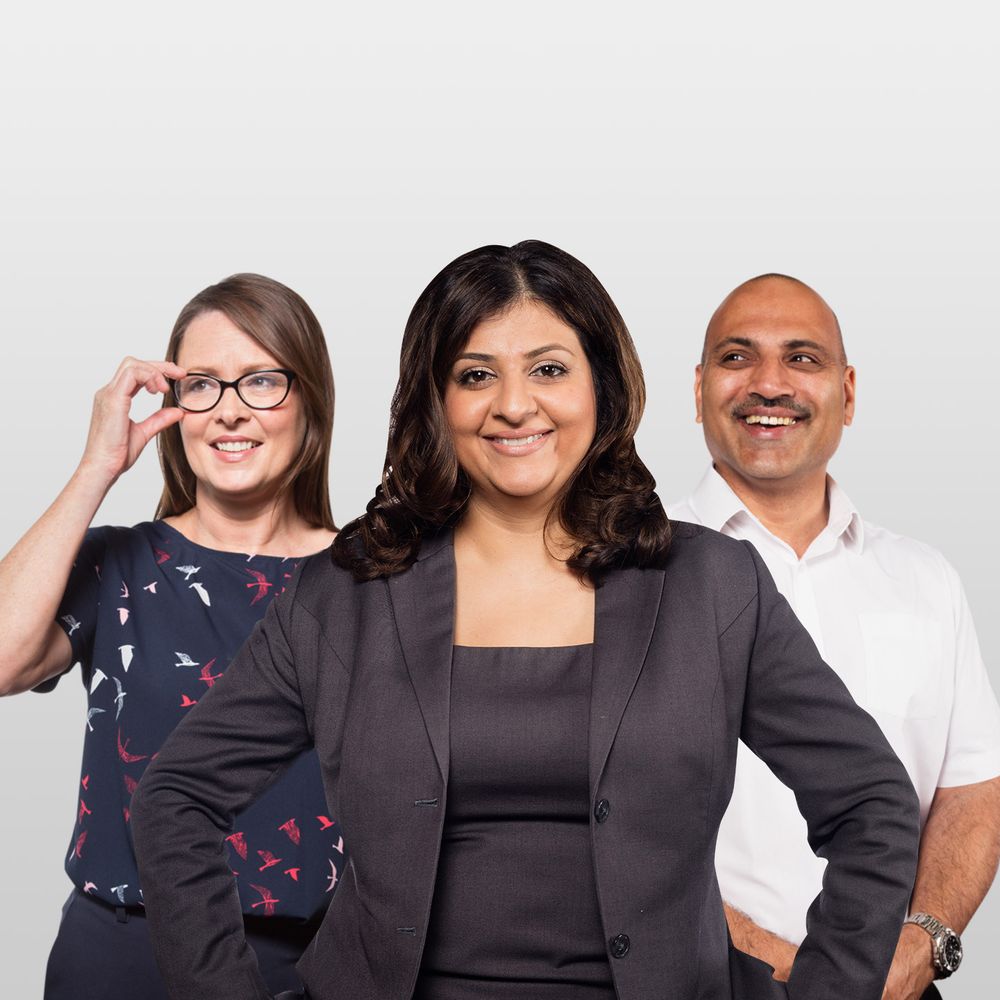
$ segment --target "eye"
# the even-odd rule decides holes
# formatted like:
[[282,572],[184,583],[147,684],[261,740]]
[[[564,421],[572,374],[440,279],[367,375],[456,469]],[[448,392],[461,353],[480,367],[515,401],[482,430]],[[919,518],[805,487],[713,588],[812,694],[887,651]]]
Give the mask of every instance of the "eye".
[[456,381],[460,386],[464,386],[472,388],[480,386],[496,377],[489,369],[478,367],[464,370],[457,376]]
[[215,391],[217,384],[214,379],[198,377],[186,379],[181,383],[182,391],[186,394],[207,392],[208,391]]
[[744,362],[749,360],[747,356],[741,352],[737,351],[729,351],[720,357],[720,363],[725,364],[735,364]]
[[814,365],[819,363],[817,358],[811,355],[802,353],[796,353],[789,357],[790,363],[797,364],[803,364]]
[[531,371],[531,375],[538,375],[547,379],[552,379],[567,374],[568,370],[562,365],[556,362],[544,362]]
[[284,385],[284,376],[274,372],[259,372],[250,375],[241,380],[241,384],[247,388],[258,389],[271,389],[275,388],[280,384]]

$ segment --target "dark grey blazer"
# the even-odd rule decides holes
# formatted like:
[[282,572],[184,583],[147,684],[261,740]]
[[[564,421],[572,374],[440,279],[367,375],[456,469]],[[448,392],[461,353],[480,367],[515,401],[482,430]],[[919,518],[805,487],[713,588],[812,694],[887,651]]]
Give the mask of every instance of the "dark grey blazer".
[[[914,878],[918,833],[917,802],[908,778],[880,732],[821,658],[751,547],[695,525],[677,524],[667,569],[613,571],[597,590],[589,760],[592,803],[592,853],[601,912],[616,989],[621,1000],[727,1000],[731,997],[879,1000]],[[224,676],[178,727],[147,772],[132,803],[132,819],[141,877],[158,960],[174,999],[248,1000],[268,996],[243,936],[241,914],[222,842],[233,816],[264,789],[301,750],[316,745],[331,810],[342,824],[351,857],[321,928],[299,967],[313,1000],[409,1000],[417,976],[433,897],[449,771],[449,694],[456,572],[450,532],[426,542],[413,567],[387,580],[357,583],[324,554],[306,562],[295,584],[275,602]],[[808,929],[787,988],[731,954],[713,862],[716,831],[732,789],[738,737],[743,739],[795,793],[815,851],[829,861],[823,892],[809,910]]]

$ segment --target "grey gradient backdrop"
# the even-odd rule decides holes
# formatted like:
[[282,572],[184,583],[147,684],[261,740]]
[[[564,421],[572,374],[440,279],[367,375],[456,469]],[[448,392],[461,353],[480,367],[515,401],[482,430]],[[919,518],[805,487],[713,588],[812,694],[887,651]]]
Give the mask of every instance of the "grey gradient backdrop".
[[[998,93],[995,35],[987,29],[985,4],[898,3],[671,5],[521,2],[492,5],[289,5],[48,5],[5,18],[0,34],[0,326],[3,350],[0,550],[8,549],[59,490],[81,453],[93,394],[126,353],[159,358],[177,309],[199,288],[237,270],[257,270],[288,282],[310,301],[325,326],[334,362],[338,391],[332,479],[335,513],[341,523],[360,511],[379,475],[401,328],[416,294],[445,262],[473,246],[538,236],[566,248],[594,268],[625,314],[645,365],[650,399],[639,443],[667,501],[687,491],[706,464],[691,398],[692,374],[706,318],[728,289],[753,273],[781,269],[814,284],[838,310],[859,376],[859,411],[833,469],[868,518],[940,546],[963,574],[995,685],[1000,678],[994,514],[998,505],[993,392],[997,367]],[[0,704],[0,856],[4,870],[1,995],[40,996],[44,961],[69,884],[62,870],[74,816],[86,700],[75,675],[50,696],[23,696]],[[967,967],[944,989],[949,1000],[993,995],[1000,892],[992,893],[967,935]],[[97,522],[132,523],[152,515],[159,473],[151,450],[109,495]]]

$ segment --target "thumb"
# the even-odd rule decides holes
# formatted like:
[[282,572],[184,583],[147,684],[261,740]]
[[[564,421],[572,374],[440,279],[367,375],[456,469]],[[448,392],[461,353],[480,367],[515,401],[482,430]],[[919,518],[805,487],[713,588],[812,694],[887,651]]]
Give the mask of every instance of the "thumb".
[[136,429],[142,436],[146,443],[162,431],[180,421],[184,415],[184,411],[177,407],[166,407],[158,410],[136,425]]

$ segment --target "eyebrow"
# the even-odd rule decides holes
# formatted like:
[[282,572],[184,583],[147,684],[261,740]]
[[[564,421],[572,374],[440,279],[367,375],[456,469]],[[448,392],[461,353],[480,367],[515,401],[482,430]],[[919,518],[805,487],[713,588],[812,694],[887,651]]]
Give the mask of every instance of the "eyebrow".
[[[277,371],[281,366],[261,363],[244,366],[237,378],[241,378],[248,374],[266,371]],[[219,368],[211,364],[203,366],[191,366],[186,369],[189,373],[202,374],[214,377],[219,377]]]
[[[781,347],[787,350],[797,350],[806,349],[823,354],[829,354],[829,349],[818,342],[806,339],[793,339],[782,342]],[[716,346],[717,351],[729,346],[739,346],[749,348],[757,346],[755,341],[751,338],[731,336],[719,342]]]
[[[532,359],[548,352],[558,350],[569,354],[575,356],[574,352],[566,346],[556,343],[551,343],[524,353],[523,357],[527,359]],[[455,360],[475,360],[485,362],[492,362],[496,360],[495,356],[489,354],[473,352],[464,352]]]

